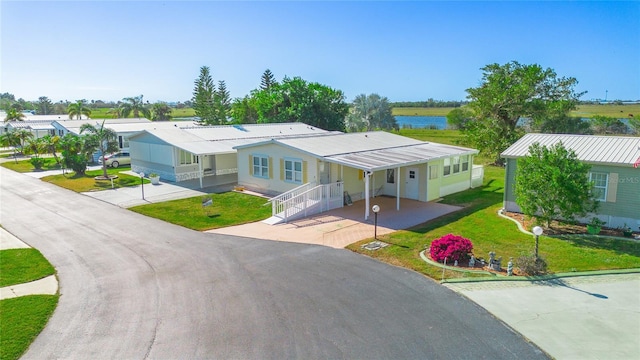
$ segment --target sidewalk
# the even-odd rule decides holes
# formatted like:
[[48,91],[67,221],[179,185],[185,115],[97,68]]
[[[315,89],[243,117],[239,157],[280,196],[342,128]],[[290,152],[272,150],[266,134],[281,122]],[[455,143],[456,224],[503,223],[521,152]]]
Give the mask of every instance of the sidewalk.
[[[58,290],[58,282],[55,274],[41,279],[27,283],[12,285],[0,288],[0,300],[28,295],[44,294],[45,295],[55,295]],[[19,248],[31,248],[29,246],[8,232],[3,228],[0,227],[0,250],[3,250]]]

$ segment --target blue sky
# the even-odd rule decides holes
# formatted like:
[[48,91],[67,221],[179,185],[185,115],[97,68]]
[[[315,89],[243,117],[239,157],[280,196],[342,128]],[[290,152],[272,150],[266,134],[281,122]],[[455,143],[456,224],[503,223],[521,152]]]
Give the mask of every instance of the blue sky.
[[84,99],[114,101],[143,94],[148,101],[185,101],[192,97],[193,85],[201,66],[209,66],[215,81],[224,80],[233,97],[243,97],[258,86],[263,72],[269,67],[277,79],[296,76],[342,90],[348,102],[361,93],[377,93],[393,101],[464,100],[466,88],[478,86],[482,76],[481,67],[493,63],[503,64],[512,60],[553,68],[559,76],[574,77],[579,81],[576,90],[589,92],[582,99],[640,99],[640,2],[547,1],[527,2],[350,1],[227,2],[221,1],[51,1],[43,2],[2,0],[0,4],[0,90],[30,101],[46,95],[54,101]]

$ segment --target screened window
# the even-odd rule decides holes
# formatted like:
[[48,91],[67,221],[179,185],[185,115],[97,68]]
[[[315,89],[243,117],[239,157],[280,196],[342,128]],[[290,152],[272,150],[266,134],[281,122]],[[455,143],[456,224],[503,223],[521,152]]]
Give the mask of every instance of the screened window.
[[257,177],[268,178],[269,176],[269,164],[268,157],[260,155],[254,155],[253,158],[253,175]]
[[450,175],[451,171],[451,159],[449,158],[445,158],[444,160],[443,175],[446,176]]
[[596,172],[590,174],[590,181],[594,183],[593,195],[594,199],[600,201],[605,201],[607,196],[608,174],[606,173],[594,173]]
[[462,171],[468,171],[469,169],[469,155],[465,155],[461,157],[462,169]]
[[285,159],[284,164],[285,162],[285,181],[297,183],[302,183],[302,161],[299,160]]
[[429,179],[437,179],[438,177],[438,165],[430,165],[429,168]]
[[395,182],[395,169],[387,169],[387,183],[392,184],[396,183]]

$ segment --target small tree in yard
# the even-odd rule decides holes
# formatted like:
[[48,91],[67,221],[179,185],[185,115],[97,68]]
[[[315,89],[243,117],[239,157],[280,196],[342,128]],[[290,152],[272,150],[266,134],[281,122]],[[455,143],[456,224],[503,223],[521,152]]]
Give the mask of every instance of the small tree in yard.
[[560,142],[548,148],[537,143],[530,146],[528,155],[518,160],[515,178],[515,190],[516,202],[525,215],[535,217],[549,228],[553,219],[575,220],[575,216],[583,216],[597,209],[598,202],[593,199],[592,192],[593,185],[588,178],[590,166],[579,161],[575,153]]

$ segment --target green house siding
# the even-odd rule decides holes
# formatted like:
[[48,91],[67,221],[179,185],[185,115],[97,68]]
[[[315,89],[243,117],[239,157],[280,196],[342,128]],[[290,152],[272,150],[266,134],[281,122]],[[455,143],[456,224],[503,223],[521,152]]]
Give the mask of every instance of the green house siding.
[[620,167],[600,165],[593,165],[590,172],[604,173],[608,174],[607,194],[606,201],[601,201],[597,213],[600,215],[613,216],[625,218],[640,219],[640,169],[636,169],[632,167]]
[[[616,227],[624,225],[625,223],[635,229],[640,226],[640,170],[629,166],[616,166],[610,165],[594,164],[589,172],[602,173],[607,174],[607,192],[605,201],[601,201],[596,215],[606,222],[608,227]],[[517,206],[514,189],[517,159],[507,159],[506,166],[504,200],[504,207],[507,211],[520,212],[520,208]],[[586,222],[591,217],[590,216],[581,220]]]

